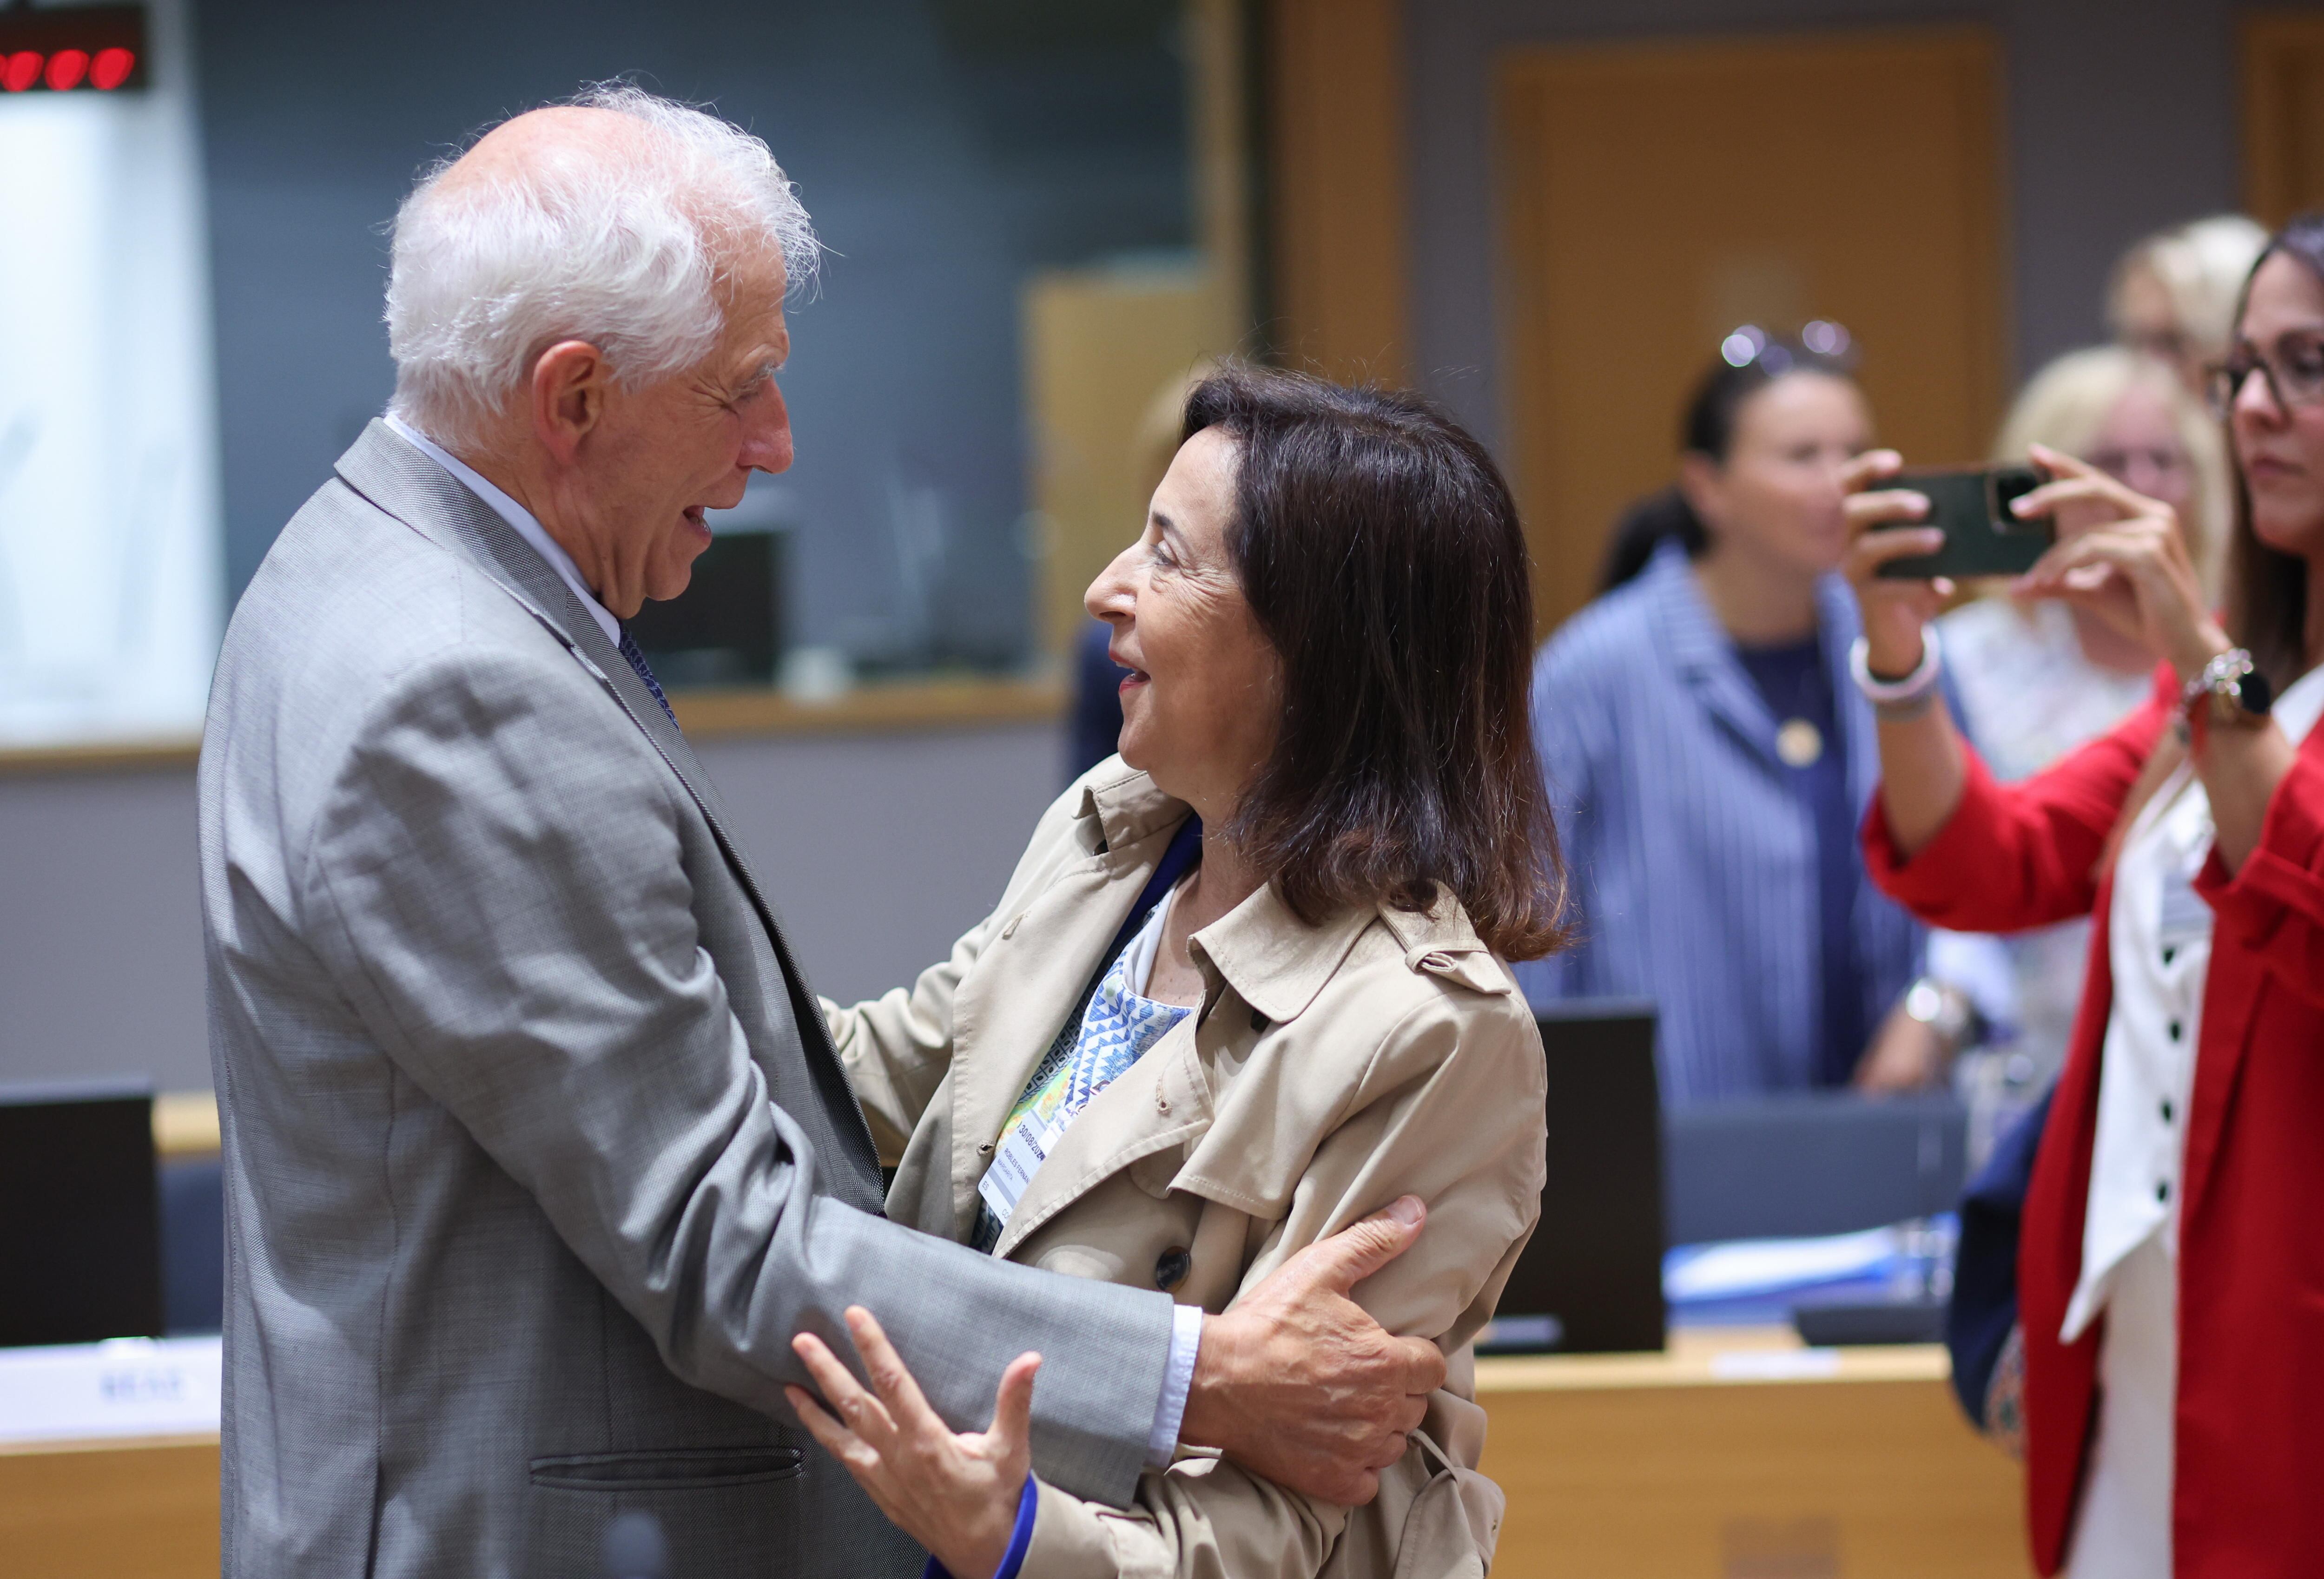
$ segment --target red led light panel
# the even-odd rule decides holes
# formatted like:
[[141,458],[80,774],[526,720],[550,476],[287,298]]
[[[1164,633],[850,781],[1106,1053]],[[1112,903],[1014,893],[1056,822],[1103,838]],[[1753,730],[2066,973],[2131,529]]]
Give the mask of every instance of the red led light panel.
[[149,83],[145,8],[136,4],[27,8],[23,6],[0,8],[0,96],[41,92],[111,92],[145,87]]

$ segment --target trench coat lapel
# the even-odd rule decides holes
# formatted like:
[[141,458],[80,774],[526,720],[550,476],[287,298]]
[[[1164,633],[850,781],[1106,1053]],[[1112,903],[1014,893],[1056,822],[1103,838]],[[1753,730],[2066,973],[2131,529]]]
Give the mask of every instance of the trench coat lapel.
[[1092,1099],[1034,1174],[993,1251],[1004,1259],[1029,1235],[1100,1183],[1141,1158],[1175,1145],[1194,1143],[1209,1128],[1213,1115],[1210,1087],[1198,1050],[1199,1009],[1185,1015],[1144,1056]]
[[1085,788],[1081,815],[1093,822],[1093,843],[1103,847],[1059,877],[1006,924],[981,968],[964,981],[954,1008],[955,1057],[951,1079],[953,1207],[956,1222],[973,1222],[977,1187],[1006,1116],[1103,961],[1102,955],[1190,809],[1155,789],[1144,774],[1125,771],[1125,776]]
[[1216,1115],[1202,1042],[1208,1015],[1230,987],[1268,1023],[1280,1025],[1307,1009],[1378,912],[1352,907],[1314,927],[1300,920],[1268,885],[1192,938],[1193,952],[1207,980],[1204,1002],[1183,1018],[1141,1059],[1089,1102],[1035,1173],[994,1250],[1003,1256],[1093,1188],[1140,1159],[1176,1145],[1185,1144],[1189,1156],[1171,1188],[1230,1202],[1233,1198],[1206,1169],[1202,1143]]

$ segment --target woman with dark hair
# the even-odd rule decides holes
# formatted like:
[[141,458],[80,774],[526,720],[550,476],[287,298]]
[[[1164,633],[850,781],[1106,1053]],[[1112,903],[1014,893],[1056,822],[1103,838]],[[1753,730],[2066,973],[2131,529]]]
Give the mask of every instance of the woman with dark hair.
[[[1183,1313],[1218,1312],[1296,1250],[1403,1196],[1425,1201],[1429,1226],[1412,1249],[1361,1282],[1360,1303],[1388,1328],[1459,1349],[1480,1328],[1536,1216],[1544,1173],[1544,1058],[1536,1027],[1505,962],[1556,947],[1562,875],[1525,707],[1531,611],[1523,537],[1507,486],[1480,445],[1416,396],[1338,388],[1286,374],[1231,369],[1200,383],[1142,534],[1090,587],[1087,606],[1112,627],[1124,707],[1120,754],[1085,775],[1050,809],[995,910],[910,989],[826,1014],[894,1179],[891,1216],[1030,1264],[1174,1292]],[[1157,1422],[1158,1457],[1126,1512],[1092,1507],[1028,1477],[1025,1433],[1034,1356],[1004,1379],[991,1432],[955,1437],[928,1412],[868,1314],[850,1315],[873,1386],[867,1391],[814,1336],[798,1340],[831,1410],[797,1395],[802,1417],[887,1512],[962,1579],[1066,1572],[1309,1576],[1480,1573],[1490,1559],[1501,1498],[1475,1471],[1484,1417],[1459,1385],[1440,1391],[1372,1502],[1351,1509],[1303,1497],[1213,1455],[1168,1455],[1171,1443],[1213,1440],[1204,1421]]]
[[1820,322],[1787,341],[1747,327],[1727,337],[1684,415],[1679,485],[1635,511],[1609,575],[1645,550],[1643,569],[1575,616],[1542,650],[1534,675],[1534,721],[1575,882],[1575,947],[1518,973],[1535,1001],[1604,996],[1651,997],[1659,1010],[1658,1056],[1664,1100],[1682,1106],[1815,1087],[1910,1088],[1934,1080],[1971,1021],[1964,996],[1923,978],[1924,932],[1864,881],[1855,828],[1877,772],[1870,712],[1846,679],[1846,654],[1858,629],[1855,604],[1837,570],[1847,546],[1840,476],[1870,439],[1870,414],[1849,373],[1845,334]]
[[[1926,630],[1947,587],[1876,576],[1889,557],[1929,551],[1941,535],[1913,527],[1925,502],[1908,491],[1853,496],[1850,566],[1867,624],[1857,672],[1878,711],[1883,782],[1863,837],[1874,879],[1931,923],[2003,932],[2089,913],[2096,923],[2082,1005],[2032,1170],[2018,1262],[2022,1354],[1998,1374],[2020,1379],[2033,1551],[2041,1572],[2125,1578],[2306,1574],[2324,1549],[2324,1396],[2317,1363],[2324,1350],[2324,736],[2311,731],[2324,703],[2324,219],[2308,218],[2273,237],[2246,286],[2229,355],[2212,383],[2238,471],[2224,619],[2213,617],[2172,510],[2079,462],[2042,451],[2056,479],[2020,501],[2021,514],[2055,516],[2061,539],[2017,588],[2091,610],[2141,644],[2156,664],[2152,700],[2116,730],[2024,782],[1999,785],[1929,700],[1942,659]],[[1866,455],[1850,479],[1859,489],[1896,470],[1896,455]]]

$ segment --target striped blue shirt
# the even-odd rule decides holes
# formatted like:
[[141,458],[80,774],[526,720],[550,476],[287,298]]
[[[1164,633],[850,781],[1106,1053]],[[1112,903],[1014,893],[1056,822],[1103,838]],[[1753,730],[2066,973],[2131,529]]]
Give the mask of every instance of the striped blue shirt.
[[[1577,941],[1568,951],[1516,968],[1533,1002],[1586,996],[1650,996],[1659,1007],[1658,1061],[1665,1103],[1676,1106],[1804,1088],[1816,1083],[1824,1013],[1815,819],[1776,753],[1777,723],[1705,601],[1683,549],[1666,543],[1636,580],[1593,602],[1557,632],[1536,661],[1532,702],[1536,731],[1574,886]],[[1876,1027],[1922,966],[1924,932],[1869,883],[1858,885],[1851,913],[1862,1024]],[[1847,674],[1847,653],[1860,627],[1852,592],[1834,575],[1818,586],[1821,643],[1837,704],[1849,792],[1859,817],[1878,781],[1873,714]],[[1845,1069],[1852,1049],[1828,1062]]]

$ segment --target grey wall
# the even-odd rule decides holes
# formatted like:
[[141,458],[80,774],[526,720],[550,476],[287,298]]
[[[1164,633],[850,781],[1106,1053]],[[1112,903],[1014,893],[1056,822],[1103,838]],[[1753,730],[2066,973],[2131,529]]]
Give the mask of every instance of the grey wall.
[[[1041,811],[1057,792],[1063,740],[1056,726],[1028,725],[969,730],[705,742],[699,753],[729,803],[754,865],[768,885],[803,968],[819,990],[849,1000],[907,982],[991,908]],[[0,1082],[146,1075],[164,1089],[206,1089],[211,1083],[206,1040],[192,770],[0,776]]]
[[[843,644],[865,658],[949,657],[1001,665],[1022,656],[1029,632],[1019,291],[1029,270],[1191,242],[1184,84],[1168,0],[408,0],[402,5],[317,5],[310,0],[196,0],[202,127],[210,209],[229,599],[237,596],[278,530],[391,392],[392,377],[381,317],[390,221],[419,168],[495,119],[619,73],[719,111],[770,141],[831,247],[821,297],[794,308],[792,360],[784,377],[798,444],[779,510],[796,528],[791,629],[803,642]],[[896,502],[934,495],[944,537],[941,559],[922,564],[922,515]],[[925,614],[903,574],[908,555],[936,605]]]
[[[2112,260],[2132,240],[2170,223],[2235,207],[2239,197],[2234,82],[2236,9],[2223,0],[1996,0],[1952,6],[1903,0],[1413,0],[1406,14],[1410,54],[1415,361],[1428,383],[1469,422],[1497,443],[1502,435],[1494,295],[1497,247],[1489,134],[1489,58],[1511,43],[1979,21],[1997,30],[2006,58],[2006,177],[2010,195],[2009,272],[2019,372],[2102,334],[2101,291]],[[1650,413],[1646,418],[1667,427],[1672,414]]]

